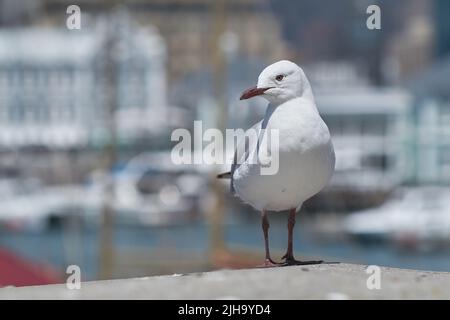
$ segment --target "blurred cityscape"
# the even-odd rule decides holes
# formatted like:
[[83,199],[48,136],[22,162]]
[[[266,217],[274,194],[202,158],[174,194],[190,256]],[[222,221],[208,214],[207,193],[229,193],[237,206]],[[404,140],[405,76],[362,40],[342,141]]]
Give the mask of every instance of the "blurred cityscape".
[[[411,268],[450,271],[450,2],[442,0],[347,0],[343,1],[233,0],[185,0],[75,1],[81,10],[81,29],[70,30],[66,25],[68,7],[74,2],[63,0],[0,0],[0,231],[0,286],[65,282],[67,265],[79,265],[84,280],[139,276],[255,266],[264,253],[259,215],[228,192],[230,186],[214,179],[217,172],[227,168],[214,165],[175,165],[171,160],[171,132],[178,127],[193,130],[194,120],[203,120],[203,127],[248,128],[262,117],[267,103],[262,99],[239,101],[240,92],[253,85],[263,67],[275,61],[288,58],[303,67],[313,86],[318,108],[330,129],[336,151],[336,172],[328,188],[307,202],[300,215],[295,245],[299,255],[318,256],[324,259]],[[287,238],[286,215],[271,215],[271,245],[280,257]],[[380,5],[382,30],[369,30],[366,26],[368,5]]]

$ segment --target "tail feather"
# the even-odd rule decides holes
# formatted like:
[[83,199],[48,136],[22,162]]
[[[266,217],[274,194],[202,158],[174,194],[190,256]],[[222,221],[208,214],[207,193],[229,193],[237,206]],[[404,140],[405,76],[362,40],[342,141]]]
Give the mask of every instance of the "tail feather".
[[225,172],[227,173],[222,173],[217,175],[217,178],[220,179],[230,179],[231,177],[231,172]]

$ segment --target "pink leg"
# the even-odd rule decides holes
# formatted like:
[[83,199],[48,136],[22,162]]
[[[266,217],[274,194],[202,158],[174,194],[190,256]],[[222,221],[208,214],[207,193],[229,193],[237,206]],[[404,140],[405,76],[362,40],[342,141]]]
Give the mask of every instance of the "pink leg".
[[299,261],[294,258],[293,251],[293,230],[295,225],[296,213],[296,209],[294,208],[289,211],[288,224],[288,245],[286,254],[281,258],[285,260],[285,263],[282,265],[302,265],[319,264],[323,262],[324,261],[318,260],[320,261]]
[[265,248],[265,262],[263,266],[261,267],[272,267],[279,266],[279,264],[273,261],[270,256],[269,243],[268,232],[270,225],[267,217],[267,213],[264,209],[262,212],[262,228],[264,236]]

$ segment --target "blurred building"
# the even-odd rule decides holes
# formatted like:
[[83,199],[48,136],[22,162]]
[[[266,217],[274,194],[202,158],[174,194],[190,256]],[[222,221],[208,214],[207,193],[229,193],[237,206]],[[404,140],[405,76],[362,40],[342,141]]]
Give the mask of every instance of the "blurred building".
[[[350,193],[355,192],[369,194],[386,193],[407,180],[411,164],[408,155],[407,139],[409,134],[410,122],[410,115],[413,104],[412,96],[405,90],[397,88],[380,88],[369,85],[369,80],[357,71],[354,64],[343,62],[339,63],[322,63],[306,66],[306,72],[312,84],[319,110],[328,126],[332,135],[336,154],[336,171],[330,186],[335,190]],[[362,202],[365,197],[359,197]],[[354,200],[353,205],[359,205]]]
[[336,172],[333,183],[334,186],[362,191],[388,191],[404,182],[407,178],[409,166],[407,156],[406,142],[409,124],[409,113],[412,106],[412,98],[406,91],[399,89],[389,89],[367,88],[358,90],[346,89],[317,93],[317,102],[320,106],[320,110],[332,134],[336,155]]
[[411,91],[415,93],[415,98],[414,111],[412,115],[412,121],[414,128],[411,137],[411,141],[413,156],[415,160],[413,169],[410,176],[412,182],[420,184],[442,184],[446,185],[450,184],[450,132],[449,128],[450,118],[450,56],[447,55],[409,82],[408,86]]
[[433,13],[433,17],[435,22],[436,34],[435,38],[436,40],[436,53],[438,57],[443,57],[450,53],[450,21],[449,17],[450,13],[450,2],[445,0],[435,0],[435,3]]
[[34,0],[24,0],[20,1],[10,0],[0,0],[0,26],[18,26],[31,23],[36,19],[37,15],[40,11],[41,2]]
[[388,84],[392,84],[397,85],[425,70],[432,63],[435,52],[435,48],[440,42],[435,36],[437,27],[434,17],[434,10],[436,10],[436,5],[433,1],[421,0],[415,0],[411,1],[402,1],[398,4],[389,6],[392,10],[391,19],[398,19],[397,26],[387,37],[384,52],[384,58],[380,67],[383,72],[385,80]]
[[[107,106],[105,100],[104,57],[105,29],[110,26],[100,22],[95,28],[71,31],[60,28],[45,27],[0,29],[0,147],[44,146],[52,148],[70,148],[101,143],[106,139]],[[167,108],[166,77],[166,54],[164,42],[157,32],[151,28],[134,28],[124,16],[117,27],[118,48],[117,57],[117,76],[118,110],[116,116],[119,137],[128,141],[139,136],[164,130],[170,122],[165,120]]]
[[[448,32],[448,11],[436,9],[435,3],[440,1],[418,0],[399,0],[395,1],[383,0],[345,0],[341,1],[325,0],[318,1],[314,0],[293,1],[285,0],[271,0],[273,10],[278,16],[284,37],[287,41],[296,61],[304,64],[320,60],[334,61],[347,60],[367,68],[369,72],[369,80],[376,85],[396,84],[424,68],[432,61],[434,45],[433,33],[435,28],[434,21],[439,19],[439,23],[442,27],[442,40]],[[369,30],[366,26],[366,21],[369,16],[366,12],[368,5],[377,4],[381,10],[381,30]],[[438,7],[445,9],[444,1]],[[435,20],[435,10],[439,18]]]
[[99,52],[101,43],[95,34],[77,33],[71,33],[47,28],[41,29],[19,29],[1,30],[0,35],[0,97],[1,101],[0,132],[0,145],[7,147],[38,145],[54,147],[63,146],[70,147],[87,143],[90,128],[96,126],[95,119],[99,118],[97,106],[94,93],[96,89],[94,71],[92,67],[96,52]]
[[[214,50],[213,46],[212,31],[215,27],[214,23],[218,20],[217,14],[226,16],[226,29],[237,35],[239,54],[254,57],[261,57],[268,62],[286,57],[285,46],[278,21],[273,14],[268,0],[224,0],[225,12],[214,12],[214,4],[218,1],[202,0],[132,0],[121,2],[133,15],[134,20],[141,25],[151,25],[156,26],[167,43],[168,81],[178,80],[186,74],[200,69],[206,65],[212,64]],[[49,24],[60,26],[65,24],[67,6],[74,3],[69,0],[42,0],[34,24]],[[100,0],[80,0],[75,3],[80,7],[85,22],[105,14],[112,6],[112,1]]]

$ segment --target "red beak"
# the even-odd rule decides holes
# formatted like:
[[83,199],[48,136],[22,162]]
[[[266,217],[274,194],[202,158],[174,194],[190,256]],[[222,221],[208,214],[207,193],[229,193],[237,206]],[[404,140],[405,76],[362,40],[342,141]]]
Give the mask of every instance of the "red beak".
[[256,96],[264,94],[265,91],[271,88],[272,87],[260,88],[254,87],[249,89],[248,89],[241,94],[240,100],[248,99]]

